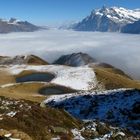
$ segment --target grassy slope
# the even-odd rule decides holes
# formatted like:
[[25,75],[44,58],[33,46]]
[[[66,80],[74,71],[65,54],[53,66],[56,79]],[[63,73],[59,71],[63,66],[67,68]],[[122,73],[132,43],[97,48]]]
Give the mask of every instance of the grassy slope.
[[0,94],[1,96],[10,97],[17,99],[24,99],[33,101],[40,102],[46,98],[45,96],[41,95],[38,94],[39,89],[43,88],[44,86],[44,84],[40,83],[21,83],[23,84],[19,84],[12,86],[4,88],[0,88]]
[[14,83],[15,81],[15,80],[14,76],[10,75],[5,68],[1,68],[3,69],[0,69],[0,85],[6,84],[9,83]]
[[97,67],[94,69],[97,77],[97,80],[103,84],[106,90],[107,89],[123,88],[135,88],[140,89],[140,82],[138,81],[133,80],[126,75],[118,72],[112,68],[105,68],[101,67]]
[[[24,105],[25,104],[27,104],[32,107],[31,108],[30,110],[21,110],[20,106],[16,106],[16,108],[19,112],[14,117],[10,117],[6,116],[4,118],[1,122],[0,124],[0,128],[2,128],[6,130],[17,130],[23,132],[27,134],[34,140],[50,140],[52,136],[53,137],[56,137],[58,134],[59,132],[59,136],[63,137],[62,140],[70,140],[72,136],[70,130],[74,128],[80,128],[81,126],[81,122],[80,122],[68,115],[65,111],[51,108],[49,107],[43,108],[41,107],[36,103],[29,101],[20,102]],[[10,100],[14,101],[14,99],[11,99],[0,97],[3,100]]]
[[[45,96],[42,95],[42,96],[38,94],[38,91],[45,86],[44,85],[43,83],[20,83],[22,84],[18,84],[14,86],[4,88],[0,88],[0,96],[11,97],[17,99],[24,99],[33,101],[40,102],[45,99]],[[27,71],[23,72],[20,74],[16,76],[12,75],[9,74],[5,68],[1,68],[0,71],[0,85],[2,85],[12,83],[16,83],[16,77],[24,76],[24,75],[33,73],[35,71]]]
[[27,59],[27,64],[32,65],[46,65],[50,64],[46,61],[37,56],[33,55],[30,55],[30,57],[28,61]]

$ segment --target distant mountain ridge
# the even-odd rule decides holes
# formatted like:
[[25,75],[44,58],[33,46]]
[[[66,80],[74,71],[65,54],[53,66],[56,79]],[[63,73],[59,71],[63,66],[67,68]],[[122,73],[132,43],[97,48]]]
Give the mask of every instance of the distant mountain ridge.
[[32,24],[27,21],[21,21],[14,18],[12,18],[9,20],[0,19],[0,33],[4,33],[17,32],[31,32],[41,29],[41,27],[37,26]]
[[25,55],[27,56],[23,55],[18,55],[13,57],[5,56],[0,56],[0,65],[24,65],[22,64],[26,65],[24,64],[33,65],[46,65],[49,63],[47,62],[46,61],[42,59],[37,56],[33,55]]
[[122,28],[128,24],[131,24],[139,20],[140,20],[140,9],[131,10],[120,7],[107,7],[103,6],[101,9],[93,10],[90,15],[85,18],[81,21],[76,24],[75,23],[72,27],[72,29],[79,31],[93,31],[110,32],[121,32]]
[[128,24],[122,28],[121,32],[126,33],[139,34],[140,34],[140,20],[136,21],[133,23]]

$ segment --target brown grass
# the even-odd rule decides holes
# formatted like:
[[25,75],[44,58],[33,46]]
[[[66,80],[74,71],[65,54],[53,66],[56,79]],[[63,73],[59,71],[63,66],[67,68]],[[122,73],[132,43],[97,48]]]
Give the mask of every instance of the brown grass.
[[43,88],[44,86],[44,84],[42,83],[20,83],[22,84],[18,84],[13,86],[2,88],[0,88],[0,96],[11,97],[17,99],[24,99],[33,101],[40,102],[46,98],[45,96],[41,95],[38,93],[39,89]]
[[30,57],[27,61],[27,64],[32,65],[47,65],[50,64],[46,61],[42,59],[37,56],[33,55],[30,55]]
[[[43,88],[45,84],[43,83],[39,83],[33,82],[35,83],[23,83],[17,84],[13,86],[2,88],[0,88],[0,96],[11,97],[15,98],[16,99],[24,99],[33,101],[38,102],[40,102],[46,98],[45,96],[39,94],[39,90]],[[17,75],[12,75],[9,73],[8,72],[6,68],[1,68],[0,71],[0,85],[2,85],[12,83],[16,83],[16,78],[19,77],[20,77],[34,73],[36,73],[36,71],[24,71]]]
[[115,69],[101,68],[96,68],[94,69],[97,77],[97,80],[102,83],[105,87],[107,89],[123,88],[135,88],[140,89],[140,82],[138,81],[133,80],[128,77],[125,75],[118,73],[116,73],[118,72],[113,70]]
[[40,73],[34,70],[23,70],[22,72],[16,75],[14,75],[15,79],[21,77],[35,73]]
[[9,83],[14,83],[15,81],[15,80],[14,76],[13,76],[7,72],[8,71],[4,68],[2,69],[0,69],[0,85],[6,84]]
[[[70,130],[73,128],[81,128],[82,126],[81,122],[68,115],[65,111],[51,108],[50,107],[42,108],[37,104],[35,103],[26,101],[27,104],[31,106],[31,109],[26,111],[22,110],[13,117],[6,117],[2,120],[0,124],[0,128],[2,128],[6,130],[12,130],[16,129],[19,131],[21,131],[27,134],[34,140],[51,140],[52,137],[56,137],[58,135],[62,137],[64,137],[67,139],[65,139],[66,140],[71,140],[72,137],[71,134]],[[52,129],[56,129],[61,128],[66,131],[67,131],[67,133],[63,132],[58,133],[60,134],[53,132]],[[67,138],[66,137],[64,136],[67,135]],[[20,111],[20,106],[19,109]]]

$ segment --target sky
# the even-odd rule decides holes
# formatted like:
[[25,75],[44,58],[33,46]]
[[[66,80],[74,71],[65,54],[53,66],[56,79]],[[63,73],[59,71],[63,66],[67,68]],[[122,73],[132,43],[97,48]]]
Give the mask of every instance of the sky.
[[71,21],[76,21],[80,20],[86,16],[94,9],[102,7],[103,5],[110,6],[118,6],[132,9],[136,8],[140,8],[140,0],[0,0],[0,17],[5,19],[9,19],[10,17],[14,17],[23,20],[27,20],[34,23],[34,24],[45,25],[49,25],[65,23]]

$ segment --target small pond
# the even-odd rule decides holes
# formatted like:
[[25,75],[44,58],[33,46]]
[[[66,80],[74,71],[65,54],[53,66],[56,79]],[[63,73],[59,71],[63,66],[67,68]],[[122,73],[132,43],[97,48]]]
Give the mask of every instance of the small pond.
[[40,89],[39,93],[43,95],[57,95],[62,94],[75,92],[75,90],[71,89],[61,86],[53,86],[51,87],[47,87]]
[[36,81],[45,82],[49,82],[54,78],[56,77],[52,74],[50,73],[31,73],[33,74],[29,74],[21,77],[17,77],[16,80],[17,83],[24,82]]

